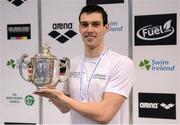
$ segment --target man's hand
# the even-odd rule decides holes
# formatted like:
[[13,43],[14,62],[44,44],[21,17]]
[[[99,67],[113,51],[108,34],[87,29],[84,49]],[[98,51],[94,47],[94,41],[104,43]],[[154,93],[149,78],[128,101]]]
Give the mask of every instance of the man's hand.
[[53,100],[53,99],[58,97],[59,96],[63,94],[60,90],[59,92],[57,89],[56,90],[54,86],[48,86],[48,85],[38,90],[33,93],[34,94],[44,97],[51,99],[49,100]]
[[46,87],[48,88],[43,88],[34,92],[33,94],[35,94],[49,99],[49,101],[50,101],[63,113],[69,112],[70,110],[62,99],[65,95],[66,96],[65,94],[64,96],[64,93],[54,88],[50,88]]

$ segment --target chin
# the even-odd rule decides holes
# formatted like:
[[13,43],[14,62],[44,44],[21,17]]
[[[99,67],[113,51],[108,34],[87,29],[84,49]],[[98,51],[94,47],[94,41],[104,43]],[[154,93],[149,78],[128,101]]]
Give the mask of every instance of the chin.
[[88,45],[86,46],[90,49],[93,49],[97,47],[94,45]]

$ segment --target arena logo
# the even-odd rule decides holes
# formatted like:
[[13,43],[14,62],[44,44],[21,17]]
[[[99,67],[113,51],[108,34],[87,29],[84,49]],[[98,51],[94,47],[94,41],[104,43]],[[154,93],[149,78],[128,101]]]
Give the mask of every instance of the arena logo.
[[144,70],[151,71],[175,71],[176,68],[174,64],[171,64],[169,60],[159,59],[153,59],[151,60],[145,59],[139,62],[139,67]]
[[155,109],[158,109],[159,107],[160,106],[167,110],[168,110],[173,107],[175,106],[175,104],[169,103],[170,104],[160,103],[162,104],[157,103],[145,102],[141,102],[139,105],[140,108]]
[[176,119],[176,95],[171,93],[138,93],[139,106],[139,117],[152,118],[159,118],[172,119]]
[[119,22],[115,21],[110,21],[109,24],[110,28],[110,32],[119,32],[123,31],[123,27]]
[[6,0],[12,3],[13,5],[18,6],[22,5],[23,3],[27,1],[28,0]]
[[24,40],[31,39],[31,25],[29,24],[8,24],[7,27],[8,36],[7,34],[7,36],[8,38],[6,39],[11,40]]
[[160,106],[168,110],[173,107],[175,106],[175,104],[169,103],[170,104],[161,103]]
[[[72,31],[73,27],[73,24],[71,23],[55,23],[53,24],[52,25],[53,32],[52,30],[48,35],[55,39],[61,43],[65,43],[66,42],[70,39],[76,35],[78,34],[73,30]],[[65,33],[61,33],[58,31],[56,30],[62,30],[60,31],[65,30]]]
[[145,102],[141,102],[139,105],[140,108],[148,108],[157,109],[158,107],[158,103],[151,103]]
[[177,14],[163,14],[161,15],[151,15],[135,16],[135,45],[176,45],[176,26]]

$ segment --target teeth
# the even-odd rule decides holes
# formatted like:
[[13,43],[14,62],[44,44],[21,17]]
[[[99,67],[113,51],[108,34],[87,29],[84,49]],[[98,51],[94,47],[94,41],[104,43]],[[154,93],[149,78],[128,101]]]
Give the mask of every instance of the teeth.
[[86,38],[90,38],[90,39],[95,37],[88,37]]

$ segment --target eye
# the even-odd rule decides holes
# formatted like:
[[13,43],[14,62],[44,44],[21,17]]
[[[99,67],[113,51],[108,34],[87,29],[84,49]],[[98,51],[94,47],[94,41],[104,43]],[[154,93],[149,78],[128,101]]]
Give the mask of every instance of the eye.
[[83,29],[84,28],[88,27],[89,24],[85,22],[81,22],[80,25]]
[[92,25],[93,27],[97,27],[100,26],[100,22],[93,22]]

